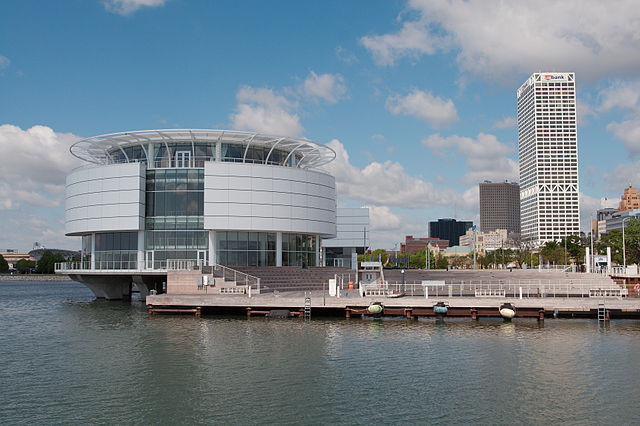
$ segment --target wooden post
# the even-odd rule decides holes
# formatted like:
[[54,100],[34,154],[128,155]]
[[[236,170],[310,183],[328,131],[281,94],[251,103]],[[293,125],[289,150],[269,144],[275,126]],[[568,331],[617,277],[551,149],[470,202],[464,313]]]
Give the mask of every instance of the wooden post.
[[153,313],[153,305],[148,305],[148,313],[150,317]]
[[542,309],[540,309],[538,313],[539,314],[538,319],[540,321],[544,321],[544,310]]
[[412,308],[405,308],[405,315],[407,319],[412,319]]
[[478,312],[476,308],[471,308],[470,313],[471,311],[471,316],[472,320],[477,320],[477,316]]
[[347,319],[349,319],[351,315],[351,310],[350,308],[346,308],[345,311],[345,315]]
[[251,309],[252,308],[248,307],[246,309],[247,314],[247,318],[250,318],[251,314]]
[[195,314],[196,318],[200,318],[201,312],[201,307],[197,306],[199,307],[196,307],[196,311]]

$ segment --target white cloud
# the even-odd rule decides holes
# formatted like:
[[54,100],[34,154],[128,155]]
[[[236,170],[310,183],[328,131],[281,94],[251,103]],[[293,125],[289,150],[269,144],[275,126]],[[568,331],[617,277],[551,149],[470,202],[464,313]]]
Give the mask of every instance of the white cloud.
[[336,178],[338,197],[342,199],[358,200],[371,205],[381,205],[408,208],[427,208],[439,205],[451,205],[457,202],[458,195],[455,191],[439,189],[429,182],[408,175],[401,164],[389,160],[383,163],[372,162],[361,170],[350,163],[348,154],[343,144],[339,141],[334,139],[327,145],[336,151],[337,156],[335,160],[323,167]]
[[512,129],[516,127],[517,123],[517,121],[515,117],[509,116],[508,117],[504,117],[503,119],[497,121],[493,124],[492,128],[497,129]]
[[351,53],[346,49],[341,46],[337,46],[335,49],[336,57],[341,61],[349,65],[351,65],[359,62],[358,58],[353,54]]
[[7,57],[0,55],[0,69],[2,69],[6,68],[10,66],[11,62]]
[[80,138],[71,134],[55,133],[51,128],[44,126],[34,126],[27,130],[23,130],[16,126],[6,124],[0,126],[0,156],[3,160],[2,173],[0,177],[0,186],[3,194],[8,194],[13,200],[30,204],[36,206],[55,206],[60,204],[63,192],[66,175],[81,163],[69,153],[69,146]]
[[640,162],[634,162],[630,163],[624,163],[620,164],[611,172],[605,172],[603,176],[604,180],[608,182],[607,186],[610,190],[622,193],[624,188],[629,185],[636,186],[640,185]]
[[597,210],[605,208],[617,208],[620,201],[619,198],[609,199],[604,197],[600,198],[592,197],[581,192],[579,195],[580,209],[580,228],[584,233],[589,233],[590,229],[590,223],[591,219],[595,219],[595,214]]
[[500,0],[410,0],[408,8],[418,13],[418,18],[412,13],[405,14],[398,31],[387,34],[362,37],[360,41],[371,53],[379,65],[392,65],[402,57],[417,58],[421,56],[452,50],[457,51],[457,61],[462,71],[494,81],[520,79],[522,75],[539,69],[576,71],[581,79],[591,80],[607,76],[635,73],[640,66],[640,36],[637,29],[640,18],[640,9],[634,0],[617,1],[615,6],[599,0],[568,0],[560,2],[531,1],[527,2],[507,2]]
[[[2,172],[0,176],[0,193],[3,199],[0,203],[0,220],[2,224],[0,236],[0,246],[28,249],[33,241],[40,241],[51,247],[71,247],[76,246],[77,241],[66,238],[60,221],[64,213],[62,208],[66,175],[83,163],[69,153],[69,146],[80,138],[72,134],[57,133],[47,126],[34,126],[26,130],[16,126],[6,124],[0,126],[0,156],[3,160]],[[45,216],[38,212],[42,209],[46,212]]]
[[104,0],[103,3],[107,11],[125,16],[132,14],[138,10],[143,7],[156,7],[161,6],[165,4],[167,0]]
[[243,86],[236,95],[238,102],[235,113],[230,115],[231,125],[234,129],[260,132],[270,134],[276,134],[294,137],[300,136],[304,129],[300,124],[298,115],[294,112],[296,105],[281,95],[277,94],[271,89]]
[[335,104],[345,96],[347,89],[343,77],[339,74],[317,74],[311,70],[309,74],[302,84],[300,92],[304,95],[311,98],[320,99],[330,104]]
[[608,87],[600,91],[598,96],[600,100],[598,111],[607,112],[615,108],[630,110],[638,110],[640,107],[640,81],[634,81],[630,82],[622,81],[615,81]]
[[376,62],[381,65],[393,65],[395,61],[405,56],[416,58],[424,54],[433,54],[437,51],[445,48],[450,45],[450,40],[434,34],[428,30],[428,23],[421,21],[412,21],[404,23],[401,29],[397,33],[381,35],[366,36],[361,38],[361,42],[373,55]]
[[392,212],[388,206],[365,206],[369,208],[370,216],[370,224],[373,231],[396,229],[402,224],[403,218],[399,215]]
[[410,115],[428,122],[431,127],[435,128],[457,122],[459,119],[455,105],[451,99],[444,99],[429,92],[414,89],[411,93],[403,97],[398,95],[388,97],[385,106],[392,114],[397,115],[401,114],[406,115]]
[[458,154],[466,157],[467,172],[462,179],[466,184],[472,184],[487,180],[501,181],[506,180],[518,181],[519,171],[517,162],[508,156],[515,152],[515,147],[511,144],[499,142],[495,136],[490,134],[479,133],[475,139],[455,135],[444,137],[438,134],[431,135],[422,140],[422,144],[440,155],[452,150]]
[[640,115],[629,120],[621,122],[612,122],[607,125],[607,131],[611,132],[619,139],[623,141],[625,147],[632,156],[636,156],[640,154]]

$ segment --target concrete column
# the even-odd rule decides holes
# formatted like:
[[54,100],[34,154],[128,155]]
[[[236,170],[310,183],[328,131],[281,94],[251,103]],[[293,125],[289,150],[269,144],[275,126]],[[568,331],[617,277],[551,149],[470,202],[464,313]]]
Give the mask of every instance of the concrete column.
[[351,248],[351,269],[353,270],[357,270],[358,260],[358,256],[357,252],[355,248]]
[[138,270],[143,269],[147,266],[145,265],[144,236],[144,231],[138,231],[138,236],[137,234],[138,239],[137,246],[137,268]]
[[155,144],[151,143],[148,146],[147,150],[147,154],[149,157],[147,160],[147,168],[155,168]]
[[611,247],[607,247],[607,274],[610,274],[611,272]]
[[208,246],[209,254],[209,265],[211,266],[216,265],[217,260],[216,251],[216,231],[210,230],[209,233],[209,242]]
[[276,235],[276,266],[282,266],[282,232],[277,232]]
[[586,247],[586,251],[585,260],[586,269],[587,273],[593,272],[591,270],[591,263],[590,248],[588,247]]
[[326,248],[324,247],[322,247],[322,266],[325,267],[326,267]]
[[95,268],[95,233],[92,233],[91,236],[91,256],[90,260],[91,264],[91,270],[94,270]]
[[315,254],[316,256],[315,265],[318,266],[320,265],[320,238],[317,234],[315,237],[316,240],[315,245]]
[[222,158],[222,151],[221,142],[216,142],[215,147],[215,161],[222,161],[221,156]]

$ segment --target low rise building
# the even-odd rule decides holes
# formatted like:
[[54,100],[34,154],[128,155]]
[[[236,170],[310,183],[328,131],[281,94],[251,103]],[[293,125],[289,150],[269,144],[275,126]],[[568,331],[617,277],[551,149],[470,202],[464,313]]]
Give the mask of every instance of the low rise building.
[[632,187],[630,184],[629,187],[625,188],[619,204],[618,211],[623,211],[627,210],[640,209],[640,196],[638,193],[638,188]]
[[425,250],[428,245],[432,248],[436,247],[440,249],[448,248],[450,241],[437,238],[415,238],[412,236],[405,236],[405,243],[401,243],[400,248],[400,253],[408,253],[412,255],[420,251]]

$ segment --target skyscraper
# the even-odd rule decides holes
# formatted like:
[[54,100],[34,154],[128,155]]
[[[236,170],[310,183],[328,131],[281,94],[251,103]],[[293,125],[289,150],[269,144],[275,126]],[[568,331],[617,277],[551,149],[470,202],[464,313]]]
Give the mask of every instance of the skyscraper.
[[534,73],[517,91],[518,113],[518,132],[520,183],[521,234],[523,241],[532,243],[537,246],[553,240],[559,240],[566,236],[579,234],[579,198],[575,74],[571,73],[547,72],[549,73]]
[[449,240],[449,247],[451,247],[459,245],[459,240],[460,236],[464,235],[468,229],[472,228],[473,224],[471,221],[459,221],[450,218],[440,219],[436,221],[429,222],[429,238],[438,238],[442,240]]
[[509,233],[520,233],[520,191],[518,183],[508,182],[495,183],[486,181],[479,184],[480,226],[480,230],[484,233],[494,231],[498,229],[505,229]]

